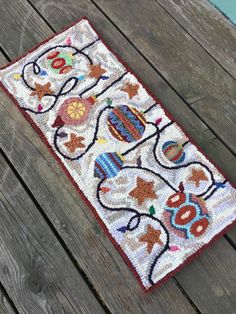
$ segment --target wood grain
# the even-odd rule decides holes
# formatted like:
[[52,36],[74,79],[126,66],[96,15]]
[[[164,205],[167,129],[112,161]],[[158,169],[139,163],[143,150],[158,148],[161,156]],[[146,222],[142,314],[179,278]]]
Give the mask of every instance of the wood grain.
[[56,238],[31,200],[2,156],[0,156],[0,209],[1,213],[0,230],[0,248],[1,252],[0,267],[0,280],[20,313],[32,314],[45,313],[105,313],[100,305],[75,267],[72,263]]
[[160,5],[167,10],[170,15],[202,46],[222,67],[236,79],[236,28],[216,9],[207,1],[203,0],[193,1],[195,0],[157,0]]
[[190,291],[190,296],[202,313],[212,313],[216,314],[229,313],[234,313],[236,306],[236,286],[235,282],[236,274],[236,251],[227,243],[226,239],[223,238],[216,242],[213,246],[208,248],[205,253],[200,256],[182,272],[182,271],[176,275],[176,278],[187,293]]
[[[34,43],[35,42],[41,41],[45,38],[50,37],[51,31],[48,26],[39,19],[37,14],[29,5],[26,0],[25,2],[20,0],[16,2],[11,0],[7,1],[0,1],[1,23],[1,46],[3,50],[7,52],[7,55],[11,58],[16,58],[16,55],[20,56],[32,48],[32,39]],[[12,46],[13,42],[17,43],[17,48]],[[30,23],[29,21],[34,21]]]
[[11,302],[10,302],[8,297],[1,287],[0,285],[0,313],[3,314],[16,314],[16,312],[11,304]]
[[138,0],[134,1],[130,0],[93,0],[107,16],[108,16],[133,44],[139,52],[143,54],[152,65],[169,83],[178,93],[212,130],[236,153],[236,137],[229,137],[230,132],[236,133],[236,81],[204,50],[173,18],[154,0]]

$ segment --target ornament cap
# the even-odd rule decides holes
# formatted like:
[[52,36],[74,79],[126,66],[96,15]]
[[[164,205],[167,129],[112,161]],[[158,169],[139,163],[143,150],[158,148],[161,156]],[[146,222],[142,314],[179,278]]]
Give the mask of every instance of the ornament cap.
[[52,125],[53,128],[60,127],[64,125],[64,122],[60,116],[57,116],[53,124]]
[[90,97],[86,99],[90,104],[91,105],[93,105],[96,101],[97,97],[96,99],[96,96],[90,96]]
[[116,153],[120,158],[122,161],[125,161],[125,157],[119,152],[116,152]]
[[184,191],[184,186],[182,180],[179,185],[179,189],[182,194]]

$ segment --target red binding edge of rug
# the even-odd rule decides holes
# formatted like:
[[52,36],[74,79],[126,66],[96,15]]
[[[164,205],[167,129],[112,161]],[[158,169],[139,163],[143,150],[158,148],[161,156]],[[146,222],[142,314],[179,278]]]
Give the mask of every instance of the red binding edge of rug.
[[[0,81],[0,87],[11,99],[22,114],[31,125],[48,148],[50,152],[60,165],[72,184],[79,193],[84,202],[85,202],[92,211],[96,219],[101,226],[104,232],[108,237],[133,273],[144,292],[149,292],[162,284],[172,277],[186,265],[188,264],[203,251],[215,241],[221,237],[233,227],[236,223],[236,219],[217,234],[207,243],[200,248],[200,249],[190,256],[180,265],[175,269],[169,273],[150,288],[146,288],[143,284],[138,273],[121,247],[116,241],[111,234],[93,206],[76,183],[63,163],[51,146],[43,133],[26,111],[22,110],[19,104],[12,94],[11,94]],[[84,16],[74,22],[35,46],[26,53],[0,68],[1,71],[34,51],[39,47],[76,24],[83,20],[87,20],[90,25],[101,41],[107,48],[129,72],[133,74],[138,81],[144,88],[149,95],[154,99],[156,103],[160,104],[167,117],[178,124],[184,134],[214,166],[227,180],[236,190],[236,184],[231,183],[219,166],[215,165],[214,161],[205,154],[195,141],[185,131],[181,124],[168,112],[163,104],[146,86],[120,57],[120,56],[111,49],[104,40],[102,36],[98,33],[93,25],[87,17]]]

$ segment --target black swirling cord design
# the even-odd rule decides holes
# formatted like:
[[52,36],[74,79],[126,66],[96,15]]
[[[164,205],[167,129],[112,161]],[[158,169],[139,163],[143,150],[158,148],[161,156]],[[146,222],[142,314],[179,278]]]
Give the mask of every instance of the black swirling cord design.
[[[55,49],[60,48],[67,48],[75,51],[71,54],[74,56],[79,54],[85,57],[91,66],[93,62],[89,55],[83,51],[87,49],[101,39],[98,38],[86,46],[81,49],[79,49],[71,45],[56,45],[47,49],[38,55],[36,59],[25,64],[22,70],[21,77],[26,87],[32,91],[35,91],[35,88],[28,83],[26,76],[26,72],[29,66],[31,66],[35,75],[39,75],[42,70],[38,62],[44,55]],[[46,113],[50,111],[56,104],[61,96],[64,96],[68,94],[74,89],[75,89],[79,81],[78,77],[72,76],[65,81],[56,94],[51,94],[46,93],[45,96],[54,98],[53,102],[47,109],[39,111],[34,110],[30,108],[25,107],[21,107],[23,110],[28,111],[37,115],[41,115]],[[101,110],[98,116],[92,141],[86,148],[84,152],[79,154],[75,157],[68,156],[60,150],[58,143],[58,134],[62,127],[57,127],[54,134],[54,146],[57,152],[66,159],[73,160],[78,160],[86,154],[96,142],[100,119],[102,115],[105,110],[113,108],[110,104]],[[124,73],[107,86],[95,96],[97,98],[104,94],[107,90],[120,81],[128,73],[124,71]],[[101,79],[101,75],[93,84],[85,89],[79,93],[80,98],[89,91],[90,91],[97,85]]]
[[[100,195],[101,186],[105,182],[106,178],[104,178],[98,183],[97,190],[97,198],[100,205],[104,208],[110,211],[125,211],[130,212],[134,214],[129,220],[126,227],[125,227],[127,231],[132,231],[136,229],[139,225],[142,217],[147,217],[156,221],[160,224],[164,231],[166,236],[166,242],[164,246],[161,251],[157,254],[151,264],[148,275],[149,284],[154,285],[154,282],[152,278],[154,269],[158,261],[163,254],[170,249],[169,242],[170,237],[168,230],[165,226],[163,222],[159,219],[150,214],[140,213],[133,208],[122,207],[118,208],[113,208],[108,206],[102,202]],[[206,165],[201,162],[195,161],[186,163],[182,165],[170,167],[165,165],[161,163],[157,157],[156,153],[156,149],[160,139],[162,132],[167,128],[174,124],[176,122],[171,121],[159,129],[156,123],[150,122],[146,123],[155,127],[156,131],[151,134],[137,143],[132,147],[126,151],[120,154],[124,157],[133,151],[138,147],[150,139],[155,138],[155,143],[152,150],[153,155],[155,160],[159,165],[165,169],[171,170],[175,170],[188,167],[192,165],[198,165],[204,168],[208,172],[211,179],[211,182],[208,188],[203,192],[195,196],[202,197],[207,194],[216,183],[214,178],[213,173]],[[177,188],[170,184],[168,180],[159,173],[147,168],[140,166],[125,166],[121,169],[130,169],[143,170],[148,172],[156,176],[160,179],[175,192],[181,192],[179,187]],[[204,198],[206,199],[213,195],[218,188],[212,190],[211,194]],[[143,113],[149,112],[157,104],[154,104]],[[191,142],[187,141],[181,145],[184,146]],[[136,224],[132,223],[136,220]],[[222,182],[223,185],[226,181]]]
[[[159,219],[149,214],[144,213],[140,213],[136,210],[133,208],[126,207],[114,208],[110,207],[103,203],[100,196],[100,192],[102,184],[104,183],[106,179],[103,179],[98,183],[97,188],[97,199],[100,205],[101,206],[107,210],[112,211],[124,211],[129,212],[134,214],[129,220],[127,224],[126,229],[128,231],[132,231],[139,227],[140,222],[142,217],[146,217],[151,219],[159,223],[159,224],[162,228],[163,229],[166,236],[166,241],[164,246],[152,262],[150,268],[148,275],[148,279],[151,285],[155,285],[152,279],[153,271],[157,262],[162,255],[167,251],[169,250],[169,233],[163,222]],[[141,169],[138,167],[130,167],[126,166],[128,167],[123,167],[123,169]],[[149,169],[141,168],[144,170],[148,170],[149,172]]]
[[[29,62],[24,65],[22,70],[21,77],[26,87],[32,91],[35,91],[35,88],[28,83],[27,79],[26,72],[30,65],[30,67],[32,67],[33,72],[36,76],[40,74],[42,69],[41,68],[38,62],[44,55],[57,48],[61,48],[63,49],[67,48],[73,50],[72,56],[79,54],[86,58],[89,64],[92,65],[93,63],[92,59],[83,51],[92,45],[100,39],[97,39],[81,49],[79,49],[71,45],[56,45],[47,49],[44,51],[39,55],[37,57],[34,61]],[[61,96],[64,96],[71,92],[77,85],[79,81],[78,77],[73,76],[67,79],[60,88],[57,94],[51,93],[50,94],[46,93],[45,96],[46,96],[54,98],[54,99],[51,105],[46,109],[41,111],[37,111],[30,108],[24,107],[20,107],[23,109],[32,113],[39,115],[43,114],[51,110],[56,104],[58,100]],[[98,79],[95,84],[97,84],[99,80],[100,79]]]

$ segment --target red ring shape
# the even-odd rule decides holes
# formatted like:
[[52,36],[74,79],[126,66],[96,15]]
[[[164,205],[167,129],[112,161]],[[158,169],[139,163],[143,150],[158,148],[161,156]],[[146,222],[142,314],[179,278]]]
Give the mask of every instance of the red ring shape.
[[72,66],[68,65],[69,66],[65,66],[60,69],[59,74],[65,74],[70,72],[72,68]]
[[63,67],[66,63],[64,59],[65,58],[57,58],[53,60],[51,64],[51,65],[54,69],[58,69]]
[[[207,218],[202,218],[199,220],[194,222],[191,227],[190,230],[191,234],[192,234],[196,237],[201,236],[205,231],[209,224],[209,222]],[[199,232],[198,233],[197,229],[200,225],[201,226],[203,227],[201,231]]]
[[47,56],[47,59],[53,59],[57,57],[59,53],[58,51],[54,51],[50,52]]
[[[184,193],[178,192],[174,194],[169,197],[167,201],[166,205],[171,208],[174,207],[178,207],[182,205],[185,201],[186,199],[186,195]],[[173,197],[174,199],[175,197],[179,197],[179,199],[175,201],[172,201]]]
[[[196,217],[196,209],[195,207],[190,205],[186,205],[186,206],[181,207],[176,214],[175,221],[176,224],[181,225],[185,225],[189,223],[191,221]],[[189,210],[190,212],[190,213],[188,217],[182,218],[181,216],[188,212]]]

